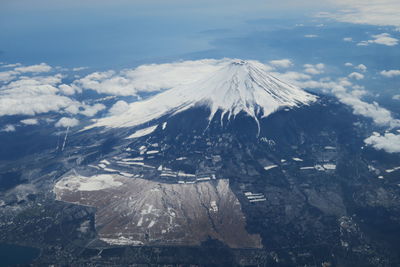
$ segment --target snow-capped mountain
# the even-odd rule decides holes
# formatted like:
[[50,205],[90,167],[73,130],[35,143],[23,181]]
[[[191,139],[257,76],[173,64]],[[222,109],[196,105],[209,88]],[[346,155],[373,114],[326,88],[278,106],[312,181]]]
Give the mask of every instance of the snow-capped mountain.
[[[64,265],[109,265],[124,254],[124,262],[137,264],[139,256],[160,255],[162,265],[171,264],[170,255],[183,255],[190,259],[204,254],[204,262],[193,262],[199,266],[270,266],[288,266],[313,265],[317,262],[343,262],[342,266],[388,266],[387,259],[398,262],[399,234],[400,209],[398,164],[400,156],[383,154],[365,146],[364,141],[371,131],[370,121],[354,114],[351,108],[330,96],[315,96],[271,76],[263,64],[253,61],[228,60],[210,75],[193,82],[183,79],[177,86],[144,101],[132,103],[127,111],[114,116],[100,119],[88,127],[90,131],[67,130],[53,147],[7,163],[0,171],[0,186],[7,188],[11,180],[19,185],[0,194],[0,229],[3,239],[35,245],[41,240],[42,254],[38,265],[48,265],[68,259],[83,258],[80,262],[71,261]],[[233,259],[216,265],[215,259],[224,258],[222,250]],[[168,262],[164,261],[162,255],[167,255]],[[41,143],[52,143],[47,139]]]
[[212,120],[219,109],[222,113],[221,120],[227,115],[229,119],[242,112],[254,118],[258,124],[258,117],[266,117],[272,113],[284,107],[297,107],[309,104],[316,101],[316,96],[308,93],[301,89],[284,82],[268,73],[264,65],[256,61],[246,61],[234,59],[228,62],[217,71],[212,74],[194,82],[172,88],[146,100],[132,103],[127,111],[121,114],[99,119],[93,124],[86,128],[101,127],[111,128],[128,127],[134,127],[151,121],[167,115],[172,115],[189,109],[196,106],[207,106],[210,111],[209,120]]

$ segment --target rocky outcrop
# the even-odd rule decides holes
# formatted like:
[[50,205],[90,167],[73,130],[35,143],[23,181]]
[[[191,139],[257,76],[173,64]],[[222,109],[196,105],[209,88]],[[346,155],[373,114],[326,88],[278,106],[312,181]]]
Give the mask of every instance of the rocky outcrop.
[[198,245],[209,238],[216,239],[233,248],[262,248],[260,236],[247,233],[245,228],[246,222],[240,203],[229,187],[229,181],[225,179],[207,181],[188,184],[166,184],[138,178],[128,178],[112,174],[87,177],[74,175],[65,177],[56,184],[54,190],[58,200],[67,202],[96,207],[96,228],[100,239],[110,244],[125,245]]

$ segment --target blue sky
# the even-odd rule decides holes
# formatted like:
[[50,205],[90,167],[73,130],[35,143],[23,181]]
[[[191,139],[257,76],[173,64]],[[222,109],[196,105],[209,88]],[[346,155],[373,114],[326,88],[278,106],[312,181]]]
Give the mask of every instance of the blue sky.
[[[156,62],[177,59],[198,53],[207,56],[206,51],[218,48],[217,42],[220,37],[242,37],[248,33],[266,28],[265,22],[255,23],[259,19],[272,19],[270,27],[276,27],[282,24],[295,23],[295,19],[304,19],[321,9],[305,4],[299,6],[280,1],[280,6],[264,1],[218,1],[216,5],[214,1],[57,1],[15,1],[5,0],[0,2],[0,42],[1,60],[8,62],[22,62],[32,64],[44,61],[49,63],[71,67],[77,65],[82,65],[100,68],[127,66],[148,62]],[[238,56],[242,56],[239,50]]]
[[[340,1],[260,1],[153,1],[128,1],[123,0],[111,1],[19,0],[3,0],[0,4],[0,61],[11,63],[36,64],[41,62],[67,67],[87,66],[97,70],[126,68],[146,63],[156,63],[187,59],[232,57],[256,59],[262,61],[289,57],[300,64],[321,61],[328,64],[341,64],[343,60],[354,60],[370,63],[379,68],[395,68],[399,58],[399,46],[392,47],[375,45],[362,47],[343,42],[343,37],[350,37],[356,40],[369,40],[371,34],[386,32],[397,35],[393,25],[369,25],[339,22],[333,19],[320,18],[316,15],[320,12],[329,12],[336,15],[343,6],[337,5]],[[304,38],[308,36],[318,35],[317,38]],[[363,13],[360,17],[369,15]]]

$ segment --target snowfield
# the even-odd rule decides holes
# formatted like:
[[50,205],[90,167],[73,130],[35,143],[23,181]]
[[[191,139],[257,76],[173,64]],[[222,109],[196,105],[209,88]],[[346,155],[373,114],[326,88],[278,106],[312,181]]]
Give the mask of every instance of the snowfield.
[[78,175],[73,175],[65,177],[57,182],[54,189],[57,190],[80,191],[96,191],[122,186],[122,182],[116,181],[115,176],[108,174],[100,174],[102,175],[97,175],[89,177]]
[[[95,127],[117,128],[138,126],[166,115],[172,115],[200,105],[206,105],[211,112],[208,120],[212,120],[218,110],[222,110],[221,118],[227,113],[229,120],[241,112],[246,113],[258,122],[258,116],[266,117],[272,113],[284,107],[288,108],[306,105],[316,101],[317,97],[308,93],[301,89],[286,83],[268,73],[266,67],[258,61],[245,61],[235,60],[226,61],[218,70],[196,81],[186,84],[174,87],[155,96],[143,101],[131,103],[127,111],[121,114],[98,119],[95,123],[85,128],[88,129]],[[141,133],[136,133],[128,138],[138,137]],[[150,128],[143,133],[147,134]]]

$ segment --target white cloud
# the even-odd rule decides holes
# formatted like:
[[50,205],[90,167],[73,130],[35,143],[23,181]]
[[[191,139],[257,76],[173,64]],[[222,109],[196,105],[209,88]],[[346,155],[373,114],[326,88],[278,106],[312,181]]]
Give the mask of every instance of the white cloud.
[[400,26],[400,1],[396,0],[328,0],[333,4],[339,7],[340,11],[331,13],[325,12],[320,12],[317,16],[321,17],[325,17],[337,20],[342,22],[346,22],[358,24],[365,24],[385,26]]
[[[102,94],[126,96],[135,95],[139,92],[155,92],[195,81],[207,74],[211,73],[226,65],[229,59],[223,59],[219,60],[211,59],[203,59],[205,60],[186,61],[162,64],[156,64],[142,65],[134,69],[129,69],[118,72],[111,71],[103,72],[96,72],[88,75],[74,82],[75,85],[84,89],[90,89]],[[268,67],[264,65],[265,69]]]
[[[67,113],[75,115],[80,114],[87,116],[93,116],[100,111],[105,109],[105,106],[101,104],[96,104],[92,106],[82,103],[67,96],[82,90],[74,84],[70,85],[65,84],[61,84],[63,75],[59,74],[48,76],[38,76],[35,72],[29,77],[20,75],[19,72],[13,71],[11,81],[5,82],[0,87],[0,116],[9,115],[32,115],[50,112]],[[0,72],[0,78],[4,78],[1,74],[5,72]],[[35,66],[47,65],[43,63]]]
[[74,127],[78,125],[79,125],[79,120],[78,120],[74,118],[63,117],[54,125],[57,127],[65,127],[63,128],[70,127]]
[[354,79],[359,80],[364,79],[364,75],[363,74],[356,72],[354,72],[350,74],[349,73],[348,77]]
[[9,82],[15,79],[19,73],[15,71],[3,71],[5,72],[0,72],[0,82],[5,83]]
[[49,112],[51,111],[56,112],[60,111],[72,105],[79,105],[80,103],[65,96],[60,95],[57,86],[61,81],[61,75],[54,75],[56,76],[36,77],[22,77],[18,79],[0,87],[0,116],[7,115],[32,115]]
[[13,64],[9,64],[3,65],[0,67],[5,68],[13,68],[23,65],[20,63],[15,63]]
[[78,92],[81,92],[82,90],[80,88],[73,84],[72,85],[62,84],[58,86],[58,87],[63,94],[68,95],[72,95]]
[[90,117],[94,116],[95,115],[100,111],[105,109],[106,108],[105,105],[101,104],[96,104],[92,106],[86,105],[84,106],[84,110],[79,112],[81,113],[80,114]]
[[[360,98],[367,94],[368,93],[364,90],[360,89],[356,89],[352,91],[351,90],[351,94],[356,97],[359,98]],[[358,86],[353,86],[353,88],[358,88]]]
[[28,199],[29,195],[36,194],[37,194],[38,191],[36,187],[32,184],[21,184],[11,189],[7,192],[7,195],[11,195],[15,196],[18,202],[23,200],[28,201]]
[[393,37],[388,33],[381,33],[383,34],[373,35],[371,36],[375,39],[373,39],[365,41],[362,41],[357,44],[359,46],[367,46],[370,44],[377,44],[389,46],[394,46],[398,44],[399,40]]
[[76,67],[71,70],[75,72],[79,71],[84,70],[89,68],[87,67]]
[[14,132],[16,129],[14,125],[8,124],[9,125],[5,125],[3,129],[0,131],[5,132]]
[[117,101],[109,110],[109,113],[112,115],[118,115],[124,112],[129,109],[129,104],[126,102],[122,100],[119,100],[121,101]]
[[355,66],[355,69],[357,69],[363,72],[366,72],[367,71],[367,67],[363,64],[358,64],[360,65]]
[[319,35],[311,34],[306,34],[308,35],[304,35],[304,37],[309,38],[317,38],[318,36]]
[[391,98],[394,100],[400,100],[400,95],[395,95]]
[[[339,100],[339,101],[349,106],[353,109],[354,114],[363,116],[372,119],[374,123],[380,126],[386,126],[391,128],[400,126],[400,120],[394,119],[390,111],[384,108],[379,106],[377,102],[368,103],[360,99],[365,93],[362,88],[352,84],[347,78],[340,78],[336,81],[332,81],[329,79],[320,79],[319,81],[313,80],[293,80],[292,82],[296,85],[302,88],[317,89],[330,90]],[[355,87],[356,89],[349,93],[347,90],[347,87]]]
[[380,107],[378,103],[374,102],[372,104],[363,101],[356,95],[350,94],[343,88],[338,87],[333,90],[335,94],[341,102],[352,107],[354,114],[364,116],[372,119],[374,123],[381,126],[396,127],[400,126],[400,121],[392,117],[391,112],[384,108]]
[[136,95],[137,89],[133,85],[132,81],[128,78],[123,76],[118,76],[124,74],[118,74],[113,71],[108,71],[106,72],[96,72],[88,75],[81,79],[76,82],[77,85],[85,89],[90,89],[95,91],[101,94],[120,95],[125,96],[132,95]]
[[75,115],[79,114],[80,110],[80,105],[76,105],[78,104],[74,105],[70,105],[64,109],[64,111],[70,114]]
[[293,64],[291,60],[289,59],[283,59],[279,60],[275,60],[269,61],[270,64],[275,67],[282,68],[288,68],[292,66],[293,66]]
[[400,70],[384,70],[379,73],[383,76],[388,77],[400,76]]
[[314,65],[312,64],[305,64],[304,67],[305,68],[304,71],[305,72],[309,74],[316,75],[320,74],[324,72],[325,65],[321,63],[319,63]]
[[40,64],[28,66],[22,67],[18,67],[14,69],[15,71],[23,73],[35,73],[48,72],[52,70],[52,67],[45,63],[40,63]]
[[23,124],[28,125],[37,125],[39,123],[37,119],[26,119],[19,121]]
[[353,38],[351,37],[347,37],[343,38],[343,41],[348,42],[352,42],[353,40]]
[[272,74],[282,79],[283,80],[295,83],[299,81],[306,80],[310,80],[311,78],[311,76],[310,75],[299,72],[289,72],[281,73],[273,72]]
[[379,150],[383,150],[389,153],[396,153],[400,152],[400,134],[386,133],[383,135],[378,134],[380,133],[374,133],[373,135],[365,139],[364,142],[368,145],[372,145],[375,149]]
[[353,66],[353,64],[349,62],[348,62],[344,64],[345,66],[349,67]]

